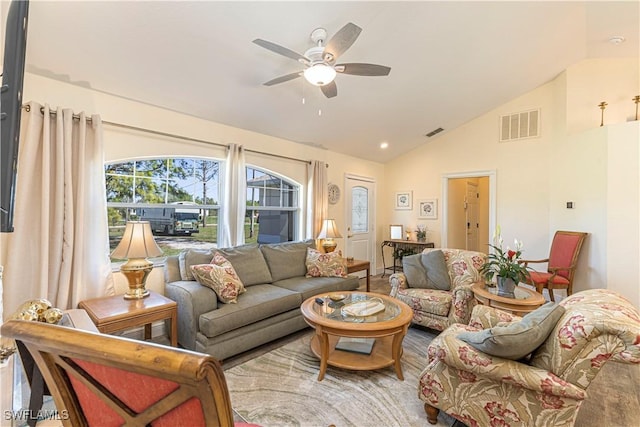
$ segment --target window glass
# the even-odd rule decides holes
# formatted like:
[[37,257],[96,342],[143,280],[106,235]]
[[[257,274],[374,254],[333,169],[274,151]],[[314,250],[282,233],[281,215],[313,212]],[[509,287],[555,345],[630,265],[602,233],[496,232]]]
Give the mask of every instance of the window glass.
[[217,160],[196,158],[157,158],[122,162],[105,165],[110,246],[112,251],[119,242],[127,220],[148,220],[151,224],[156,241],[166,255],[176,254],[186,247],[215,247],[217,242],[218,214],[220,199],[220,164]]
[[368,198],[369,196],[367,188],[358,186],[353,187],[351,196],[352,198],[352,221],[351,228],[353,232],[362,232],[366,233],[368,230]]
[[299,185],[266,171],[251,167],[247,167],[247,205],[245,235],[245,242],[272,243],[297,240],[297,234],[299,215],[298,195],[300,190]]

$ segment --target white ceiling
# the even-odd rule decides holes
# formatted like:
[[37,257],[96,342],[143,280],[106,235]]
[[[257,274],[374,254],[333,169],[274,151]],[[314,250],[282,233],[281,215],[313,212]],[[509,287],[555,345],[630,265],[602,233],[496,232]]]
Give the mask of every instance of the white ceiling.
[[[315,2],[161,2],[121,1],[47,2],[31,0],[26,70],[34,73],[206,119],[383,163],[432,140],[424,135],[439,126],[448,131],[554,78],[571,64],[592,57],[639,57],[639,2],[430,2],[337,1]],[[312,45],[309,35],[317,26],[326,28],[330,37],[349,21],[364,29],[355,43],[337,62],[366,62],[391,66],[389,77],[337,76],[338,96],[329,100],[302,78],[270,87],[263,86],[264,81],[302,69],[300,64],[251,43],[256,37],[272,41],[302,54]],[[623,35],[627,41],[617,46],[608,42],[609,37]],[[389,148],[381,151],[379,143],[387,140]]]

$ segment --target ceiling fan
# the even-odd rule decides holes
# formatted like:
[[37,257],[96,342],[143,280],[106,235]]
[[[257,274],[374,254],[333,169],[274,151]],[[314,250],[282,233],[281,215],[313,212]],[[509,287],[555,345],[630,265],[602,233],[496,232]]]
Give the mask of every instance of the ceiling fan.
[[271,51],[295,60],[299,62],[305,66],[304,70],[278,77],[265,83],[264,86],[270,86],[288,81],[302,76],[313,85],[318,86],[327,98],[331,98],[337,96],[337,87],[334,79],[338,73],[362,76],[387,76],[392,68],[376,64],[360,63],[350,63],[336,64],[336,61],[356,40],[363,29],[352,23],[347,23],[324,45],[328,32],[323,28],[317,28],[311,34],[311,38],[315,46],[309,49],[302,55],[278,44],[261,39],[256,39],[252,42]]

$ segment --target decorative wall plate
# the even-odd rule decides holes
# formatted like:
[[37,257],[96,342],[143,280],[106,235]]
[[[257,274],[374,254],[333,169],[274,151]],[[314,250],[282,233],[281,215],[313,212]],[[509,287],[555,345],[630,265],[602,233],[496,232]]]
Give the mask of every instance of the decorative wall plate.
[[330,204],[334,204],[338,203],[341,193],[340,188],[335,184],[329,184],[328,187],[328,200]]

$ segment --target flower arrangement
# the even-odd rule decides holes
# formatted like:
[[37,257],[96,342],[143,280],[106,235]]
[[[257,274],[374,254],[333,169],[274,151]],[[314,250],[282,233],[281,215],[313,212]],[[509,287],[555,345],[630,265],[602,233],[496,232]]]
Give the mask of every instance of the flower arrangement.
[[422,241],[426,239],[427,232],[427,228],[426,225],[422,224],[418,224],[417,226],[416,235],[418,241]]
[[498,225],[493,237],[493,244],[488,245],[494,250],[488,255],[486,263],[480,268],[480,272],[489,283],[496,274],[499,277],[512,279],[515,284],[525,280],[529,273],[524,265],[519,262],[522,252],[523,243],[514,238],[515,251],[509,248],[503,249],[503,240],[501,236],[501,231]]

